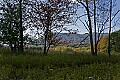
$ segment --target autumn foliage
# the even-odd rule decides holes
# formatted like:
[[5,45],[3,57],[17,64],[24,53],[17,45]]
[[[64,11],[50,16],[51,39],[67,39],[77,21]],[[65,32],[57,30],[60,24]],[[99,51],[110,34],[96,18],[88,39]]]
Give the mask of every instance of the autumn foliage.
[[[114,52],[120,52],[120,30],[112,33],[111,32],[111,37],[110,41],[111,45],[111,51]],[[108,44],[108,36],[104,36],[104,37],[100,39],[100,41],[98,45],[98,52],[103,53],[107,52]]]
[[105,37],[101,38],[98,44],[98,51],[99,53],[103,53],[107,52],[108,42],[108,36],[103,36]]

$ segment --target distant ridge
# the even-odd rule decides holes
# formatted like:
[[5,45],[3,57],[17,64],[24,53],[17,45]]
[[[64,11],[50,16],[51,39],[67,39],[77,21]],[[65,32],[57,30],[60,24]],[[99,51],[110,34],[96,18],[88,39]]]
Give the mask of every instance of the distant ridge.
[[[84,41],[85,43],[90,43],[90,39],[89,39],[88,33],[85,33],[85,34],[69,34],[69,33],[61,33],[57,35],[57,38],[61,38],[61,42],[72,43],[74,44],[80,43],[83,40],[85,39],[85,41]],[[103,36],[108,35],[108,33],[102,33],[100,36],[102,38]],[[94,41],[94,33],[93,33],[93,41]],[[98,33],[97,33],[97,36],[98,36]],[[88,36],[88,37],[87,36]],[[87,37],[87,38],[86,37]],[[85,38],[86,38],[86,39]]]

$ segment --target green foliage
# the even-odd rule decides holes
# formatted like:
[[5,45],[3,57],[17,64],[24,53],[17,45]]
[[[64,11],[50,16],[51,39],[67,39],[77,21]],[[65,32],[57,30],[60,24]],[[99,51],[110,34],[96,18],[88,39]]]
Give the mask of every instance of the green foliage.
[[19,21],[20,21],[19,18],[20,17],[19,14],[19,10],[18,1],[17,0],[12,2],[8,0],[4,0],[3,3],[0,4],[1,7],[0,12],[1,12],[0,17],[1,15],[0,20],[0,33],[1,33],[0,37],[0,41],[3,41],[1,42],[6,43],[10,45],[12,51],[14,46],[15,50],[14,48],[15,51],[17,47],[18,47],[19,43],[19,34],[20,36],[19,32],[20,34],[19,29],[20,31],[19,24],[20,26]]
[[[37,53],[36,54],[32,53],[26,53],[18,55],[17,53],[13,54],[9,54],[9,57],[6,50],[4,51],[4,49],[1,49],[0,52],[0,80],[100,80],[119,80],[120,78],[120,59],[120,55],[113,55],[110,57],[103,55],[94,56],[87,54],[88,55],[80,54],[52,54],[44,55]],[[3,54],[2,50],[3,51],[5,52]]]
[[120,52],[120,29],[119,31],[113,32],[111,35],[111,47],[112,51],[116,52]]
[[[21,27],[20,26],[21,24],[25,24],[24,21],[25,21],[24,17],[25,19],[25,15],[26,9],[25,11],[25,6],[22,5],[22,14],[20,11],[20,5],[19,0],[12,0],[14,1],[8,0],[2,0],[4,1],[0,1],[1,5],[0,3],[0,41],[7,44],[12,48],[10,49],[15,51],[18,50],[19,52],[20,48],[20,43],[24,40],[20,40],[22,39],[21,36],[21,32],[25,31],[26,29],[25,25]],[[23,17],[22,19],[23,19],[22,23],[20,23],[20,13],[21,13]],[[24,0],[23,2],[25,2]],[[22,36],[23,38],[23,35]]]
[[2,16],[0,22],[0,28],[1,34],[0,37],[1,35],[4,41],[9,41],[10,40],[15,41],[19,35],[19,6],[15,3],[16,1],[12,3],[6,0],[5,0],[3,5],[1,5],[1,10],[0,11],[2,11],[1,16]]

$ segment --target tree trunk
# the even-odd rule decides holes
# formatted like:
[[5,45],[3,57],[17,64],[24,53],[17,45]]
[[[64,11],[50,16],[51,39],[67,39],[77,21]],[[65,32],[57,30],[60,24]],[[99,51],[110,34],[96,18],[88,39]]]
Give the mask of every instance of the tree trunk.
[[96,30],[96,0],[94,0],[94,24],[95,32],[94,30],[95,34],[95,55],[97,55],[97,38],[96,33],[97,35]]
[[108,54],[110,58],[111,52],[111,47],[110,42],[111,34],[111,30],[112,18],[111,20],[112,14],[112,0],[110,0],[110,26],[109,31],[108,44]]
[[89,8],[88,1],[84,1],[86,2],[86,6],[84,3],[80,2],[85,8],[87,12],[87,15],[89,24],[88,28],[89,28],[90,42],[91,46],[91,51],[92,55],[95,55],[94,50],[93,40],[92,29],[92,25],[91,21]]
[[12,52],[13,50],[13,48],[12,43],[13,42],[9,41],[9,45]]
[[95,55],[94,50],[93,40],[92,29],[92,25],[90,15],[89,11],[90,13],[88,3],[86,0],[86,8],[88,19],[89,23],[89,27],[88,25],[90,32],[89,31],[90,35],[90,38],[91,50],[92,55]]
[[44,54],[47,54],[47,38],[48,34],[48,30],[47,28],[44,34],[45,35],[44,44]]
[[20,0],[20,51],[23,52],[24,51],[23,46],[23,33],[22,20],[22,0]]
[[48,44],[47,52],[46,52],[47,54],[50,48],[50,44]]

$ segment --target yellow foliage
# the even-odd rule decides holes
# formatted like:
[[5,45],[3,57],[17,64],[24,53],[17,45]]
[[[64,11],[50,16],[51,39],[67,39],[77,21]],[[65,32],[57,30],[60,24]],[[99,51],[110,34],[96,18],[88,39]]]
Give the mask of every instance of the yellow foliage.
[[98,44],[98,52],[103,53],[105,53],[107,51],[108,43],[108,36],[104,36],[103,39],[102,37]]
[[49,48],[51,49],[48,51],[53,52],[68,53],[73,53],[86,52],[90,52],[90,47],[87,47],[77,48],[65,46],[58,46],[54,48]]

